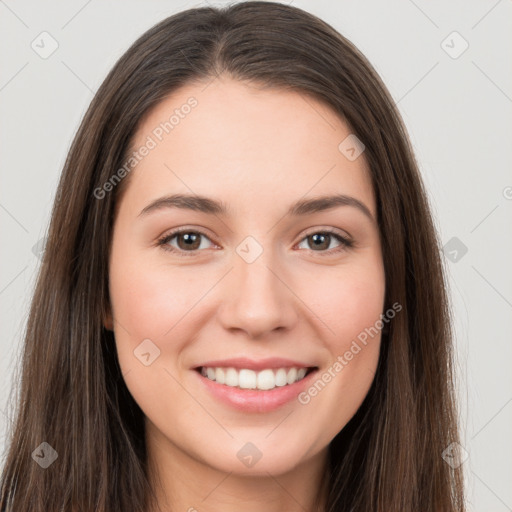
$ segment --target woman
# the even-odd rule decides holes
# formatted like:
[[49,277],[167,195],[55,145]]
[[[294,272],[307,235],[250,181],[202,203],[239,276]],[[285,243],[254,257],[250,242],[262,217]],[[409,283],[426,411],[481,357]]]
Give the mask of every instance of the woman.
[[465,511],[461,468],[444,462],[442,452],[459,441],[453,390],[449,312],[438,242],[422,182],[400,117],[380,78],[356,48],[327,24],[300,9],[271,2],[247,2],[224,8],[191,9],[170,17],[143,34],[120,59],[97,92],[74,140],[61,178],[26,334],[19,407],[2,476],[1,511],[93,511],[247,510],[370,511]]

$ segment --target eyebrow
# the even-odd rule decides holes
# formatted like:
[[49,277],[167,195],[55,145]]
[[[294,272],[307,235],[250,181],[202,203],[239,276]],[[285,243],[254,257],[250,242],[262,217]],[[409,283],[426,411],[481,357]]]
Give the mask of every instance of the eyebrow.
[[[144,216],[152,212],[166,208],[175,208],[184,209],[216,215],[227,215],[229,211],[228,206],[224,203],[208,197],[197,195],[176,194],[156,199],[149,204],[140,212],[139,216]],[[341,194],[336,195],[322,196],[310,199],[302,199],[293,204],[288,210],[287,215],[294,216],[302,216],[328,210],[336,207],[345,206],[353,207],[359,210],[373,222],[376,222],[369,208],[362,202],[354,197]]]

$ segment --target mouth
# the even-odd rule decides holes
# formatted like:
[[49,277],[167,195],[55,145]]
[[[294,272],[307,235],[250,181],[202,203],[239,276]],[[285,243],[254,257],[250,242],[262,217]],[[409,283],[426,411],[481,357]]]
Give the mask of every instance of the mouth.
[[245,368],[202,366],[193,369],[199,380],[198,384],[201,391],[211,398],[218,404],[245,413],[265,413],[277,410],[286,404],[290,404],[297,401],[298,396],[312,383],[319,370],[319,367],[297,367],[263,368],[258,371]]
[[235,388],[241,390],[271,391],[277,388],[283,388],[292,386],[296,383],[305,379],[312,373],[319,369],[317,366],[307,367],[295,367],[297,366],[274,368],[266,368],[258,371],[247,368],[223,367],[211,367],[201,366],[193,369],[203,377],[225,387]]

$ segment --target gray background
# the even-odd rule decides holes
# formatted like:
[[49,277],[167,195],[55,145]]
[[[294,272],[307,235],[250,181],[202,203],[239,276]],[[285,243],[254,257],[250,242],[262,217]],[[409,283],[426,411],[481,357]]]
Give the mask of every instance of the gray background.
[[[356,44],[380,73],[404,117],[427,187],[443,244],[453,306],[463,445],[469,456],[465,462],[469,511],[512,511],[512,376],[510,369],[512,358],[512,272],[511,267],[512,161],[512,1],[450,1],[403,0],[394,2],[342,0],[338,2],[293,0],[293,4],[321,17]],[[37,244],[45,235],[57,181],[73,136],[94,93],[116,60],[140,34],[168,15],[187,8],[205,6],[207,2],[82,0],[56,2],[0,0],[0,114],[2,121],[0,128],[0,225],[2,233],[0,279],[1,334],[0,339],[0,445],[5,449],[5,431],[12,415],[8,402],[38,265]],[[33,40],[39,52],[51,50],[51,38],[39,35],[46,30],[59,45],[53,54],[43,59],[31,46]],[[208,2],[219,6],[228,2]]]

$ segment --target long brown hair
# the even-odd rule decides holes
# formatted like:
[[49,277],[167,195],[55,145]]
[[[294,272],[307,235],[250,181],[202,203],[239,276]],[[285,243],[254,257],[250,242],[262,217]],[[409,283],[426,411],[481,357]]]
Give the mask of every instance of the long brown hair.
[[[147,473],[143,414],[126,387],[118,363],[113,333],[103,327],[104,312],[109,310],[108,267],[114,210],[128,178],[99,200],[96,193],[123,164],[140,120],[168,94],[195,80],[208,80],[221,72],[242,81],[309,94],[329,105],[363,142],[375,192],[386,278],[386,309],[396,302],[404,306],[383,334],[379,364],[372,386],[358,412],[329,445],[328,512],[464,512],[462,468],[452,468],[442,457],[443,450],[459,440],[454,386],[451,320],[439,242],[424,189],[403,122],[389,93],[367,59],[331,26],[301,9],[268,1],[250,1],[223,8],[193,8],[168,17],[141,36],[118,61],[97,92],[73,141],[60,179],[44,253],[24,338],[19,394],[1,481],[0,512],[86,511],[133,512],[147,511],[153,496]],[[52,453],[50,446],[59,456],[46,470],[35,462],[37,455]]]

